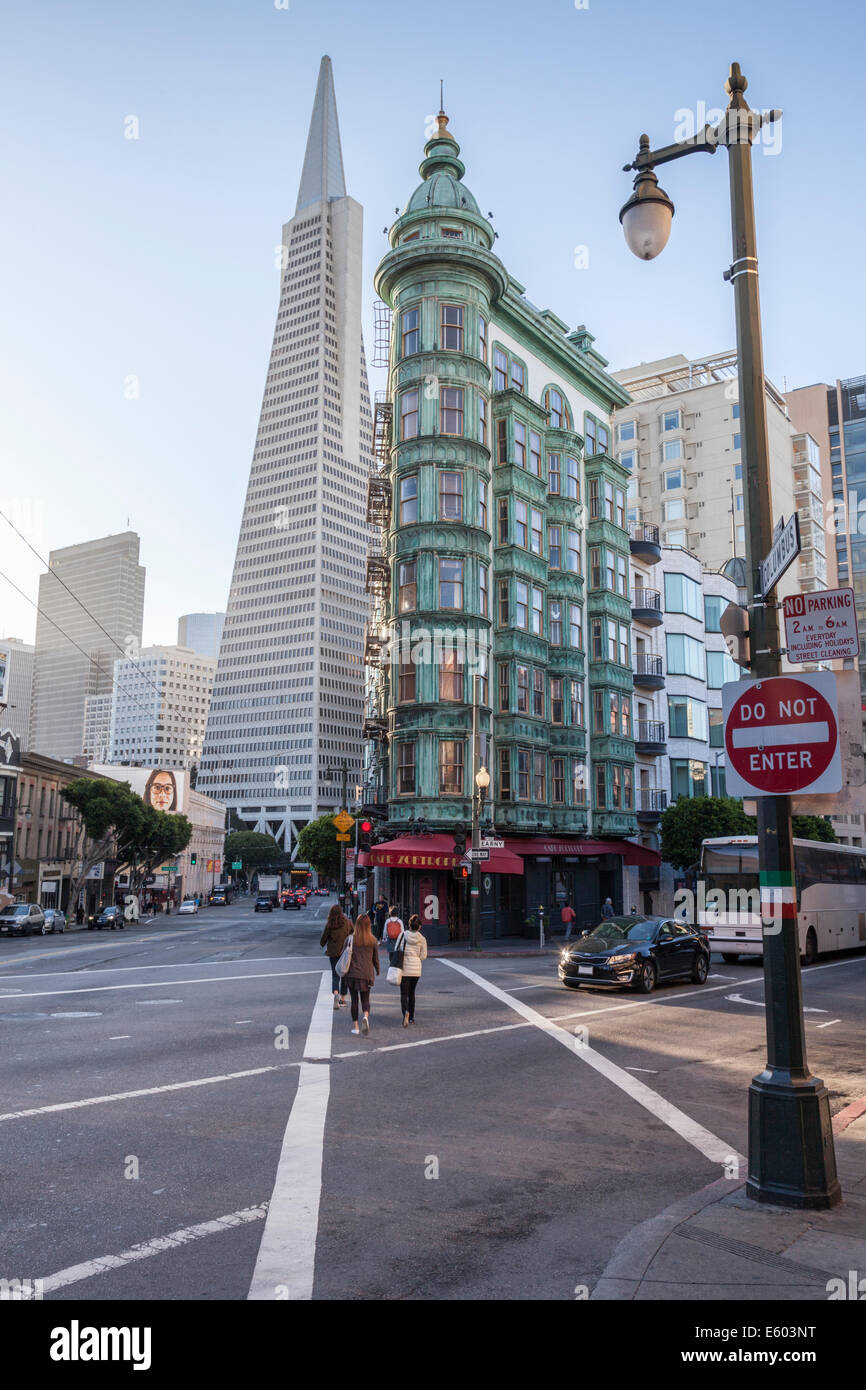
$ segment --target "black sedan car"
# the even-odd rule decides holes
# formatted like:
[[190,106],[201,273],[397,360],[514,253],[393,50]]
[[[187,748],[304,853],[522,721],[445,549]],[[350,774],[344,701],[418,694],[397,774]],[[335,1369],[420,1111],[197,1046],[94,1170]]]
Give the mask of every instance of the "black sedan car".
[[566,943],[561,954],[558,970],[559,979],[567,986],[576,988],[583,984],[598,986],[630,986],[643,993],[650,993],[658,983],[685,977],[703,985],[709,973],[710,949],[704,937],[694,928],[667,918],[638,916],[623,916],[604,921],[592,931]]
[[125,926],[125,921],[122,910],[116,906],[108,906],[96,916],[95,923],[96,929],[108,929],[113,930],[118,929],[122,930]]
[[259,894],[255,903],[255,912],[264,911],[271,912],[274,906],[272,898],[266,894]]

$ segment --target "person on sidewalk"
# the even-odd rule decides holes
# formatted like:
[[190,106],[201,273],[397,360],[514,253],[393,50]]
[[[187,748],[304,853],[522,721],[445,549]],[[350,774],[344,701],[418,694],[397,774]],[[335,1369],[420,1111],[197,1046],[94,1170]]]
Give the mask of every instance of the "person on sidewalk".
[[410,918],[403,940],[404,951],[401,984],[401,1008],[403,1012],[403,1028],[415,1023],[415,993],[422,971],[422,964],[427,956],[427,942],[420,929],[420,920],[417,914],[413,914]]
[[388,905],[386,899],[381,894],[373,906],[373,920],[375,932],[381,941],[383,935],[385,923],[388,916]]
[[566,929],[565,932],[565,940],[569,939],[571,935],[576,915],[574,908],[570,905],[570,900],[566,900],[565,904],[561,910],[561,920]]
[[348,937],[352,931],[352,925],[342,912],[338,904],[334,904],[330,909],[320,941],[320,946],[325,948],[330,963],[332,976],[332,988],[334,996],[334,1010],[345,1007],[347,988],[346,977],[340,978],[335,967],[344,948]]
[[351,960],[348,973],[346,978],[351,996],[351,1015],[353,1022],[352,1035],[359,1035],[359,1002],[363,1016],[360,1029],[365,1035],[369,1033],[370,991],[379,972],[379,962],[378,943],[372,931],[369,916],[360,915],[354,925]]
[[604,902],[601,911],[602,918],[605,920],[609,920],[615,915],[614,908],[611,898],[607,897]]
[[382,941],[388,951],[393,951],[396,942],[405,929],[397,907],[392,905],[383,926]]

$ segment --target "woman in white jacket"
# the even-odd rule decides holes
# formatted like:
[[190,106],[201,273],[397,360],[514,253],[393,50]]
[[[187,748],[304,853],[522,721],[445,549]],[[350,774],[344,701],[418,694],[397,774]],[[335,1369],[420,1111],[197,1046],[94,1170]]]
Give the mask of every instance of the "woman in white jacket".
[[420,921],[417,914],[412,914],[403,938],[404,950],[401,985],[401,1006],[403,1013],[403,1028],[415,1022],[414,1014],[415,1004],[415,993],[422,971],[422,963],[427,957],[427,942],[420,930]]

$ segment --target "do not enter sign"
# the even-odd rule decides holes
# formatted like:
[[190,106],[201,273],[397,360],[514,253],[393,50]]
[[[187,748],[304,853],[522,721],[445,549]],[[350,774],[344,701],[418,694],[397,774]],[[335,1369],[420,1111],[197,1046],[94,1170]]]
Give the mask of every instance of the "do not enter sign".
[[835,677],[830,671],[807,676],[774,677],[759,681],[734,682],[723,685],[724,738],[727,756],[726,787],[728,794],[743,796],[831,793],[841,790],[842,778],[838,728]]

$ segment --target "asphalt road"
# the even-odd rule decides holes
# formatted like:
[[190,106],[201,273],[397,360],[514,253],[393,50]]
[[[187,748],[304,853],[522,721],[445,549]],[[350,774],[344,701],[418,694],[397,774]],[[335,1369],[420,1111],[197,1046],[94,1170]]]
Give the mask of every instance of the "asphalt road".
[[[555,979],[555,958],[428,959],[418,991],[417,1025],[402,1029],[397,991],[380,980],[374,990],[371,1035],[353,1039],[347,1010],[334,1013],[318,939],[331,899],[318,898],[301,913],[254,914],[250,898],[188,918],[172,917],[100,938],[88,933],[0,942],[0,1104],[3,1250],[0,1277],[43,1281],[45,1299],[568,1298],[598,1278],[618,1240],[638,1223],[726,1172],[733,1177],[746,1146],[746,1090],[765,1059],[762,975],[756,965],[714,963],[707,985],[674,984],[646,997],[587,988],[570,992]],[[833,1111],[866,1094],[861,1049],[866,953],[827,958],[803,974],[810,1065],[829,1087]]]

